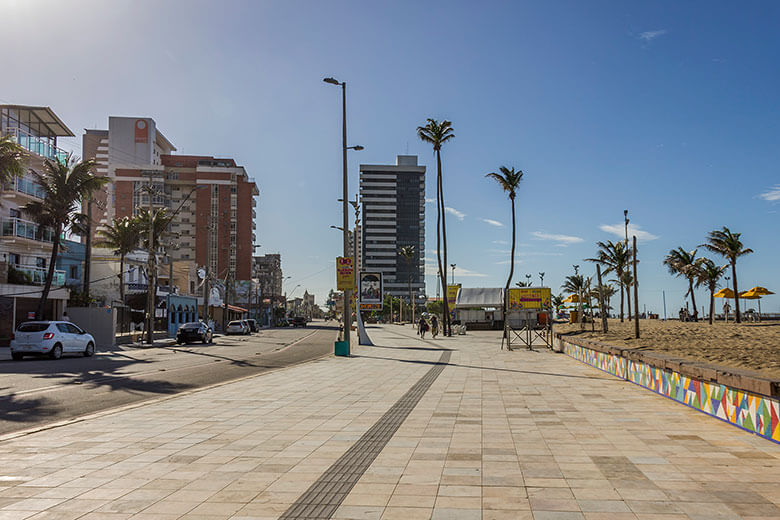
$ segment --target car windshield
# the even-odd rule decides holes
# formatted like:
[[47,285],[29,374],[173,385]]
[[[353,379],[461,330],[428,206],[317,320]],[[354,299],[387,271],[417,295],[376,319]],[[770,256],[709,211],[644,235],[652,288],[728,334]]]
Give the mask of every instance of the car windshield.
[[19,326],[17,330],[19,332],[39,332],[44,331],[48,329],[51,323],[38,323],[32,322],[34,323],[24,323]]
[[228,324],[228,326],[241,326],[242,324],[242,322],[238,321],[233,321]]
[[180,326],[183,328],[191,328],[200,327],[201,325],[201,323],[196,322],[192,322],[190,323],[185,323]]

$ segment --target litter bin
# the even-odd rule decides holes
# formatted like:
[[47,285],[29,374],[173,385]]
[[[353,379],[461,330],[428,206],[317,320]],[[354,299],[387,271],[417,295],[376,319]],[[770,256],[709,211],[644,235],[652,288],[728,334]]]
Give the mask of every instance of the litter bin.
[[336,341],[335,344],[334,352],[336,356],[350,356],[349,348],[349,344],[345,341]]
[[579,311],[573,309],[570,313],[569,319],[569,323],[578,323],[579,321]]

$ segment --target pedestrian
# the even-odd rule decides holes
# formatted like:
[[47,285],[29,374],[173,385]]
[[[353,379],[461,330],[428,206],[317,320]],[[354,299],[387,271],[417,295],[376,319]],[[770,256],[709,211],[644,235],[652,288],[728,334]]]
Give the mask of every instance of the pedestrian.
[[62,317],[62,321],[66,321],[69,322],[71,321],[66,311],[64,311]]
[[434,315],[431,319],[431,333],[433,338],[435,339],[438,334],[439,330],[439,326],[437,317]]
[[418,323],[418,329],[417,334],[424,337],[424,330],[426,326],[426,323],[424,317],[420,317],[420,319]]

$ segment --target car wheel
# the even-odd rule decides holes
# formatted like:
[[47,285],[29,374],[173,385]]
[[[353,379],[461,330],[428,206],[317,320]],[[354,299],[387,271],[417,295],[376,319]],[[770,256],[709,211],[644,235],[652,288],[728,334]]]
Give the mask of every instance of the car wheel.
[[83,352],[84,357],[90,357],[94,355],[95,351],[95,347],[93,343],[89,342],[86,347],[84,354]]
[[207,344],[211,342],[211,336],[209,332],[205,332],[203,338],[202,343],[205,344]]
[[50,353],[50,357],[53,359],[60,359],[62,356],[62,346],[59,344],[55,344]]
[[15,360],[22,360],[24,356],[20,353],[12,353],[12,359]]

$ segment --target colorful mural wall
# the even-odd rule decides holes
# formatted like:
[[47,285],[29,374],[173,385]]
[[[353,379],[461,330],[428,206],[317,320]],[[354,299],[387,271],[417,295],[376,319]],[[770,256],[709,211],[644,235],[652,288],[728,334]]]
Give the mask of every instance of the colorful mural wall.
[[623,357],[572,344],[557,338],[563,352],[579,361],[643,387],[690,407],[778,443],[780,443],[780,401],[769,397],[754,394],[717,383],[703,382],[666,369],[655,367],[643,362],[629,360]]

